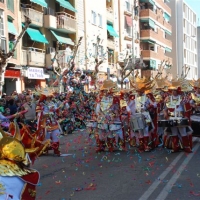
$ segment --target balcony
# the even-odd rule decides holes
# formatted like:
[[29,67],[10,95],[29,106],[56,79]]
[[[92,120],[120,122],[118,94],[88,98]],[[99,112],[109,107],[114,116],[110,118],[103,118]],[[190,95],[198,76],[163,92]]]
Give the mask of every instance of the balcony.
[[172,64],[172,58],[169,57],[165,55],[163,50],[159,48],[158,51],[159,52],[157,52],[150,50],[142,50],[141,53],[143,59],[145,60],[149,60],[151,57],[151,59],[164,60],[171,64]]
[[[69,56],[68,51],[63,50],[59,50],[58,53],[57,57],[59,62],[60,66],[63,68],[67,67],[68,62],[71,56],[71,53]],[[50,53],[46,54],[46,66],[51,66],[52,62],[51,60],[54,58],[55,54],[55,52],[50,52],[52,53],[48,52]],[[58,67],[57,61],[55,61],[53,65],[55,66],[53,67]]]
[[149,30],[141,30],[140,35],[141,39],[150,39],[154,41],[158,41],[162,43],[166,46],[170,48],[172,48],[172,43],[171,41],[164,38],[163,39],[163,34],[159,31],[158,33],[153,31],[154,30],[147,29]]
[[157,7],[161,7],[161,10],[163,8],[168,14],[169,12],[170,17],[171,15],[171,10],[169,6],[165,3],[163,2],[165,1],[159,0],[154,0],[156,5],[158,4],[161,5]]
[[57,28],[64,31],[64,32],[75,33],[76,31],[76,27],[77,21],[75,17],[74,16],[64,12],[58,12],[56,13],[57,23]]
[[154,13],[151,9],[144,9],[140,11],[140,18],[149,18],[154,19],[152,20],[161,24],[163,26],[168,30],[171,32],[172,31],[172,27],[169,23],[165,21],[164,16],[163,18],[161,11],[160,14],[158,10],[158,14]]
[[107,10],[106,18],[107,16],[107,21],[113,23],[114,21],[114,14],[112,9],[111,11],[108,7]]
[[130,41],[132,41],[132,35],[131,28],[127,30],[126,28],[124,31],[124,39]]
[[41,49],[33,48],[34,47],[29,47],[27,48],[23,48],[22,53],[22,60],[21,58],[22,62],[21,65],[26,65],[33,66],[44,67],[45,65],[45,50]]
[[108,37],[107,42],[107,46],[109,49],[113,49],[114,51],[115,47],[115,43],[114,39],[109,39]]
[[116,76],[117,72],[117,65],[114,63],[108,63],[108,67],[110,70],[110,74],[115,74]]
[[125,1],[124,12],[125,16],[126,15],[132,16],[132,6],[129,2]]
[[39,27],[43,27],[43,13],[33,9],[34,8],[25,8],[21,7],[21,12],[22,22],[25,22],[25,16],[29,17],[31,20],[31,24],[36,26]]

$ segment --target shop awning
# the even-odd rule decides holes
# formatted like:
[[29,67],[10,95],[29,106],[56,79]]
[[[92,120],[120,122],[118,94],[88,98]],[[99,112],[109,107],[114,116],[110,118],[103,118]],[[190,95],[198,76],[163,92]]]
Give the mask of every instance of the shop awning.
[[73,12],[77,12],[77,10],[66,0],[56,0],[59,4],[60,2],[60,6],[72,11]]
[[108,25],[107,23],[107,30],[111,36],[115,37],[119,37],[119,35],[117,33],[114,29],[112,25]]
[[130,27],[132,27],[132,17],[128,16],[125,16],[127,25]]
[[169,32],[171,31],[165,30],[165,34],[166,33],[170,35],[173,33]]
[[48,44],[48,41],[47,40],[38,29],[31,28],[27,28],[26,32],[27,32],[30,37],[31,40],[34,41],[42,43],[44,43]]
[[18,35],[17,31],[14,25],[11,21],[8,21],[8,31],[9,33],[14,35]]
[[74,45],[74,42],[70,39],[72,38],[68,38],[63,36],[57,32],[56,32],[52,30],[51,31],[51,32],[61,44],[65,44]]
[[172,51],[170,48],[166,47],[165,46],[165,51],[170,52]]
[[141,19],[140,18],[141,22],[145,22],[149,24],[150,27],[155,28],[155,22],[152,20],[148,18],[149,19]]
[[30,1],[39,5],[43,7],[47,8],[47,2],[46,4],[45,0],[30,0]]
[[155,5],[155,2],[152,0],[140,0],[140,3],[149,3],[153,5]]

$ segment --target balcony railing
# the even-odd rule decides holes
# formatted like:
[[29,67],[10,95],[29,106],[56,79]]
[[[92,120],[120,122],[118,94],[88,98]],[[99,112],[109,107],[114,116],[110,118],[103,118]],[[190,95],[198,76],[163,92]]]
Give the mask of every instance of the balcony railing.
[[22,63],[20,64],[25,65],[35,66],[44,67],[45,65],[45,50],[31,47],[27,47],[29,48],[23,48],[22,53]]
[[165,21],[164,16],[163,18],[162,13],[159,13],[157,14],[150,9],[144,9],[140,11],[140,17],[143,18],[152,18],[156,23],[156,21],[165,27],[167,30],[172,31],[172,27],[169,23]]
[[57,28],[60,29],[65,29],[71,32],[76,32],[76,25],[77,21],[75,17],[74,16],[64,12],[58,12],[56,13],[57,19]]
[[108,63],[108,66],[110,70],[110,74],[115,74],[116,76],[117,72],[117,65],[114,63]]
[[172,43],[171,41],[164,38],[163,39],[163,35],[160,31],[159,33],[152,31],[154,30],[147,29],[149,30],[141,30],[140,35],[141,39],[146,38],[144,39],[150,38],[148,39],[153,39],[154,41],[158,41],[165,44],[167,47],[172,48]]
[[169,6],[165,3],[163,2],[165,1],[159,0],[155,0],[156,5],[159,4],[161,8],[162,8],[166,11],[171,15],[171,10]]
[[150,50],[143,50],[142,49],[141,54],[144,60],[150,59],[151,58],[159,60],[164,60],[171,64],[172,64],[172,58],[169,57],[165,55],[163,50],[162,49],[158,49],[158,52],[157,52]]
[[114,20],[114,15],[113,10],[111,10],[107,8],[107,15],[106,13],[107,19],[109,22],[113,22]]
[[29,17],[31,19],[31,23],[39,27],[43,27],[43,13],[38,11],[31,8],[25,8],[21,7],[22,15],[22,22],[25,22],[25,16]]
[[109,47],[111,49],[115,49],[115,43],[114,39],[109,39],[108,37],[107,42],[107,47]]

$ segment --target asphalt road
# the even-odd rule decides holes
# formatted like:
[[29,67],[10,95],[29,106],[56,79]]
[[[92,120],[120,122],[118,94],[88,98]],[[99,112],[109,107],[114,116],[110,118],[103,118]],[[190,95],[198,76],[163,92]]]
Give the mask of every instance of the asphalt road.
[[88,134],[84,131],[80,131],[67,136],[60,137],[61,145],[61,152],[70,155],[65,157],[54,157],[51,151],[48,156],[41,156],[35,163],[33,168],[38,170],[41,176],[40,181],[37,187],[37,199],[40,200],[166,200],[184,200],[188,199],[195,200],[200,200],[200,149],[199,151],[200,142],[200,138],[194,138],[194,153],[188,154],[183,152],[171,153],[166,149],[160,147],[153,151],[140,153],[136,148],[128,148],[127,152],[118,151],[111,153],[107,152],[99,153],[95,153],[95,145],[94,140],[88,138]]

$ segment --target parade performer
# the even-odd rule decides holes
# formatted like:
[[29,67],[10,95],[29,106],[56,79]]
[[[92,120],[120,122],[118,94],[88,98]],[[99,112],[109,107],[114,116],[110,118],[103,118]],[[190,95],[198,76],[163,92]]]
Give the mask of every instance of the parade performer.
[[25,149],[21,141],[21,135],[17,134],[13,136],[6,133],[0,129],[0,199],[5,200],[36,200],[36,186],[39,181],[39,173],[35,170],[28,167],[29,163],[27,153],[34,152],[38,149],[37,148],[33,149]]
[[113,95],[113,93],[117,91],[116,90],[117,86],[116,85],[113,81],[109,80],[105,80],[102,85],[100,89],[100,93],[97,101],[96,110],[97,120],[98,126],[97,124],[98,131],[96,139],[97,147],[96,152],[104,151],[107,143],[107,147],[111,153],[114,149],[114,148],[118,146],[118,148],[122,150],[125,149],[125,139],[123,135],[122,126],[120,116],[120,101],[119,97]]
[[61,154],[59,148],[60,143],[59,141],[59,137],[61,132],[60,127],[58,121],[57,115],[56,114],[59,108],[57,107],[56,103],[52,101],[53,96],[53,91],[50,90],[52,89],[46,88],[45,88],[40,91],[40,96],[39,103],[36,108],[36,109],[38,113],[38,127],[41,127],[40,122],[41,124],[42,119],[45,119],[45,122],[42,127],[46,129],[46,140],[51,139],[51,145],[49,149],[46,151],[50,150],[53,150],[55,155],[60,156]]
[[150,144],[152,143],[151,139],[151,135],[155,128],[148,110],[151,107],[156,108],[156,103],[151,100],[146,96],[145,91],[146,91],[150,90],[153,86],[153,81],[149,79],[136,77],[132,79],[130,79],[131,86],[135,89],[137,93],[135,96],[135,113],[131,119],[132,130],[136,133],[136,136],[139,142],[139,150],[147,152],[151,150]]
[[[186,127],[189,126],[188,119],[184,117],[184,105],[182,100],[182,96],[180,95],[181,91],[181,82],[177,80],[172,80],[171,82],[171,86],[168,87],[169,91],[171,94],[165,100],[165,104],[164,115],[166,122],[166,127],[168,127],[165,132],[164,145],[168,148],[172,148],[172,152],[177,152],[180,150],[181,146],[181,142],[182,142],[183,148],[184,151],[190,153],[192,152],[190,144]],[[169,142],[171,139],[172,147],[170,147]],[[167,124],[171,124],[169,123],[173,123],[173,127],[172,125],[168,126]],[[190,135],[191,133],[191,128],[189,131]]]

